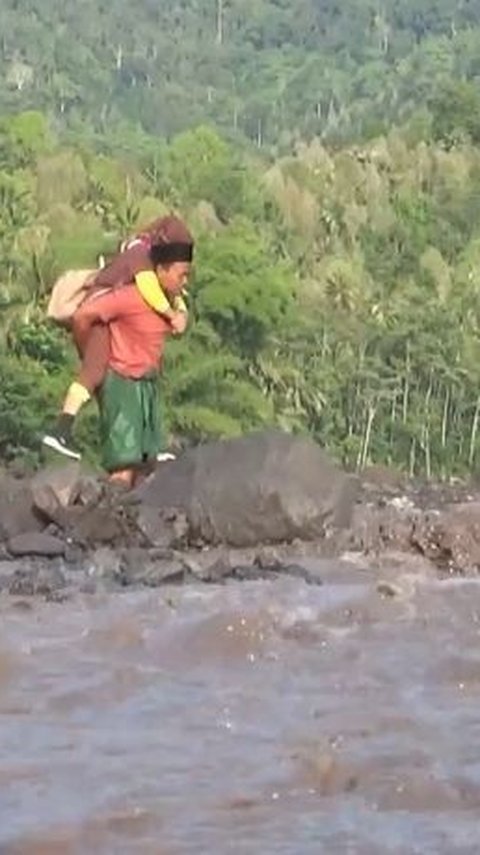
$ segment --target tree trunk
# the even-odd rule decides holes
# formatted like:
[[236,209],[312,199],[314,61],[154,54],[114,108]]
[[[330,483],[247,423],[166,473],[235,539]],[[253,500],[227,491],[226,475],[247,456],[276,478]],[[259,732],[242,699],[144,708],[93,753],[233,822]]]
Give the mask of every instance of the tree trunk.
[[469,454],[468,460],[470,469],[472,467],[475,455],[475,448],[479,422],[480,416],[480,396],[477,400],[474,413],[470,435]]
[[410,450],[409,469],[409,474],[411,478],[415,475],[416,453],[416,438],[414,437],[411,442]]
[[403,421],[404,425],[407,421],[408,413],[409,391],[410,363],[410,347],[407,341],[406,350],[405,379],[404,382],[403,404],[402,411]]
[[450,400],[450,389],[451,388],[447,387],[444,404],[442,422],[441,439],[441,443],[442,449],[446,449],[446,443],[447,429],[448,419]]
[[431,474],[431,459],[430,436],[430,402],[433,389],[433,371],[431,371],[430,376],[429,383],[425,397],[425,409],[424,422],[422,430],[422,447],[425,457],[425,463],[426,475],[430,480]]
[[368,455],[370,445],[372,429],[376,413],[376,407],[373,403],[369,403],[368,407],[362,446],[357,459],[357,469],[361,470],[365,467]]
[[262,121],[261,117],[258,121],[257,128],[257,148],[261,148],[263,144],[263,132]]
[[224,31],[223,27],[224,23],[224,0],[217,0],[217,26],[216,39],[218,46],[223,44]]

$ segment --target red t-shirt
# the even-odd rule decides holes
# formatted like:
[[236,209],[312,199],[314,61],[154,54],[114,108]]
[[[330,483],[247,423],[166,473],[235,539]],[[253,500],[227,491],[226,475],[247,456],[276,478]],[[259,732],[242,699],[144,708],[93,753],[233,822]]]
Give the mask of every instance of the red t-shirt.
[[170,324],[145,304],[135,285],[127,285],[103,294],[93,295],[86,300],[75,314],[73,324],[80,340],[86,336],[90,327],[96,323],[108,324],[110,335],[110,352],[109,367],[124,377],[138,379],[152,371],[160,369],[165,343],[165,338],[171,331]]

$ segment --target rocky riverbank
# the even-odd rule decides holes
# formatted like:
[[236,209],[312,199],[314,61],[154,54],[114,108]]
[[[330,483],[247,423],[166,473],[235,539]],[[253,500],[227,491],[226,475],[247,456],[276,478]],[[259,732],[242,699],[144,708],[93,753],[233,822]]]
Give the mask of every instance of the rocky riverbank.
[[157,587],[164,584],[211,583],[291,575],[313,584],[322,584],[322,570],[332,558],[378,567],[410,557],[438,575],[477,574],[480,567],[480,491],[468,486],[409,484],[399,474],[373,468],[360,479],[342,471],[310,440],[277,433],[265,433],[231,441],[212,443],[187,452],[178,460],[161,466],[136,493],[126,494],[110,489],[105,482],[72,463],[53,465],[28,478],[16,478],[4,472],[0,480],[0,588],[3,594],[23,598],[36,595],[60,601],[76,591],[119,590],[134,586]]

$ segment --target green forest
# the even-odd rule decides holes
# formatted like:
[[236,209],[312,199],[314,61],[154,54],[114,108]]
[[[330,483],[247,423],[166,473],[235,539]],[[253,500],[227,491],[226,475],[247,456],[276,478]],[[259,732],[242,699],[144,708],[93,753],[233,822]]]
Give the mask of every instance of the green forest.
[[480,4],[475,0],[242,0],[114,0],[2,0],[0,11],[0,110],[43,109],[58,126],[107,135],[133,124],[170,139],[174,134],[203,123],[213,124],[230,138],[250,141],[259,146],[274,146],[280,155],[297,140],[318,136],[339,142],[386,132],[393,122],[404,122],[414,110],[436,97],[437,88],[453,80],[474,81],[480,73]]
[[[390,464],[414,475],[445,478],[477,469],[480,445],[480,6],[467,0],[336,2],[325,0],[185,0],[175,5],[147,0],[109,5],[100,0],[3,0],[0,13],[0,459],[38,461],[38,437],[55,414],[76,364],[69,337],[45,320],[45,307],[54,279],[67,268],[93,266],[98,253],[112,251],[118,240],[161,213],[174,210],[186,218],[198,242],[189,300],[191,324],[185,338],[168,344],[162,385],[171,434],[188,444],[271,425],[310,434],[348,468],[359,469],[372,462]],[[90,404],[78,427],[79,440],[94,461],[97,443],[96,407]]]

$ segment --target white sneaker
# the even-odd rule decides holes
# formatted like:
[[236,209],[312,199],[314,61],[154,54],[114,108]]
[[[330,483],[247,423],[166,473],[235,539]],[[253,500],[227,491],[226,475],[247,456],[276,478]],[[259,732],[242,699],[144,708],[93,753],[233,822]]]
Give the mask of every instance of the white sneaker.
[[82,455],[68,444],[66,438],[58,434],[51,433],[49,434],[45,434],[42,438],[42,444],[47,447],[71,459],[80,460]]
[[157,462],[162,463],[172,461],[176,459],[176,455],[173,454],[168,452],[160,452],[157,456],[156,458]]

